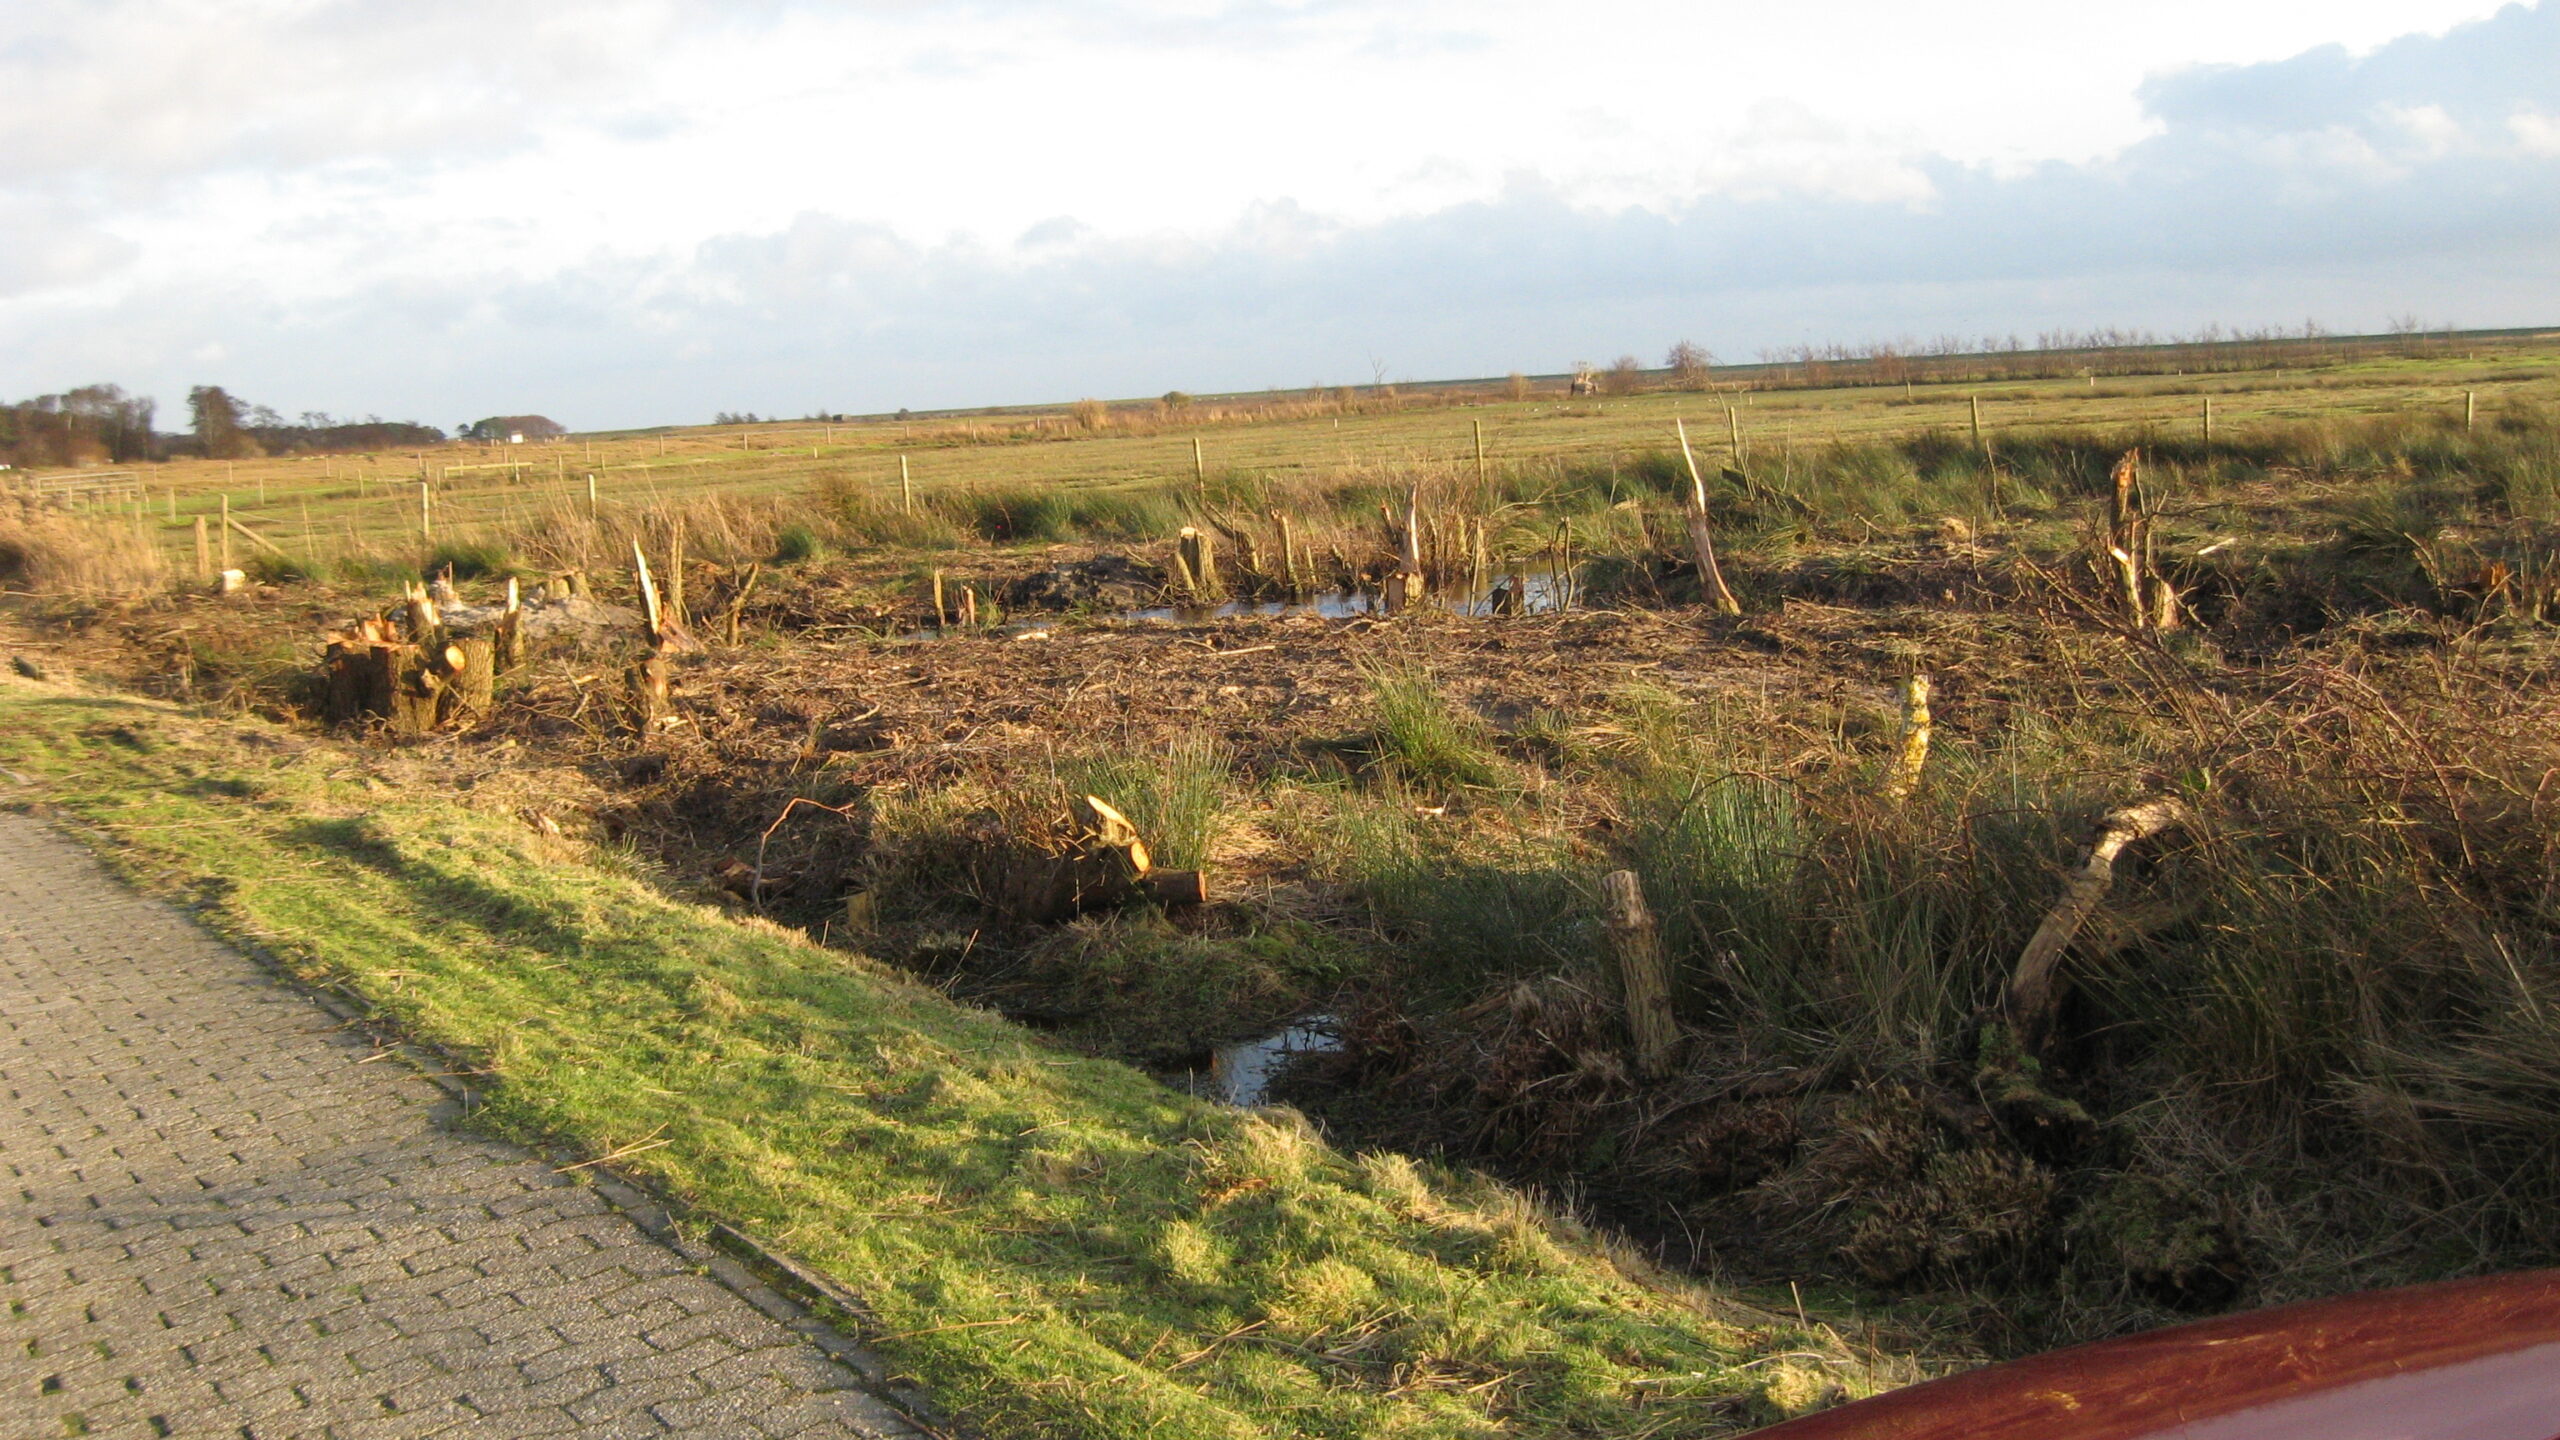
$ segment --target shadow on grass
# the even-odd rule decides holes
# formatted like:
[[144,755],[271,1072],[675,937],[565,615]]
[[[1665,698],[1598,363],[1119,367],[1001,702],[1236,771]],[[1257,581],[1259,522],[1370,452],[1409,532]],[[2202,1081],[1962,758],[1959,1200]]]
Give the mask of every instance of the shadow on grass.
[[326,850],[384,875],[432,902],[439,914],[450,921],[479,928],[554,955],[579,955],[587,949],[584,929],[495,886],[413,859],[363,817],[301,820],[288,827],[283,834],[290,843]]

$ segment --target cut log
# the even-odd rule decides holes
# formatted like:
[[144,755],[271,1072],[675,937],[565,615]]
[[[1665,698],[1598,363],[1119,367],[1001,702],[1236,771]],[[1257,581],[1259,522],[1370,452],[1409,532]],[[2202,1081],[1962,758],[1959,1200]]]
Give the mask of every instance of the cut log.
[[1644,899],[1638,874],[1630,869],[1607,873],[1602,882],[1603,924],[1621,981],[1627,1022],[1640,1074],[1657,1079],[1669,1074],[1680,1034],[1672,1008],[1668,968],[1660,946],[1657,924]]
[[2188,823],[2189,814],[2179,799],[2159,796],[2111,812],[2101,820],[2080,869],[2069,878],[2063,897],[2051,908],[2019,958],[2005,997],[2005,1011],[2026,1053],[2040,1058],[2050,1041],[2061,996],[2055,974],[2063,954],[2110,889],[2115,861],[2129,845]]
[[1196,870],[1151,870],[1139,878],[1138,888],[1145,897],[1166,908],[1189,908],[1207,904],[1209,897],[1209,888],[1205,872]]

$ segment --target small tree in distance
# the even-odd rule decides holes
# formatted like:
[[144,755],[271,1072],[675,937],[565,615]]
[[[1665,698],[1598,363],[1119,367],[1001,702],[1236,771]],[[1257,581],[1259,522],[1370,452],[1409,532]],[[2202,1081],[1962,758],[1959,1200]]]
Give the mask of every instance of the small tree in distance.
[[1506,391],[1508,398],[1514,401],[1523,401],[1529,398],[1531,391],[1531,383],[1523,372],[1514,371],[1509,374],[1506,383]]
[[1603,392],[1615,396],[1633,395],[1641,388],[1642,368],[1640,360],[1632,354],[1626,354],[1615,360],[1602,378]]
[[1684,339],[1672,345],[1666,355],[1664,364],[1671,372],[1675,388],[1694,391],[1707,388],[1709,371],[1715,362],[1713,355],[1704,348]]

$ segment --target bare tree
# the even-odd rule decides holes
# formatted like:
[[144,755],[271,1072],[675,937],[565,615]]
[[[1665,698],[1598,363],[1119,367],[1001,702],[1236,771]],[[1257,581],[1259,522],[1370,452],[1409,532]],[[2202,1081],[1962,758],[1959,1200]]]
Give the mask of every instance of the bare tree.
[[1641,387],[1643,370],[1640,360],[1632,354],[1626,354],[1615,360],[1602,378],[1602,388],[1605,393],[1615,396],[1634,395]]
[[1715,362],[1713,355],[1704,348],[1684,339],[1672,345],[1666,354],[1665,365],[1671,372],[1674,386],[1681,390],[1695,391],[1707,388],[1709,371]]

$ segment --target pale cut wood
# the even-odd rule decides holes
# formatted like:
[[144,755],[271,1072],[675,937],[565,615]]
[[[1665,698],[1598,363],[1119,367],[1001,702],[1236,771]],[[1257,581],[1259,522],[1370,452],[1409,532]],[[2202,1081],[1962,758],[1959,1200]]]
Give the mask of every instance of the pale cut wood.
[[1927,672],[1916,672],[1904,684],[1901,744],[1885,792],[1888,799],[1897,804],[1904,802],[1915,791],[1924,772],[1932,734],[1932,716],[1930,708],[1933,683]]
[[2114,862],[2128,846],[2189,822],[2189,812],[2177,798],[2162,795],[2111,812],[2101,819],[2080,869],[2069,878],[2063,895],[2045,917],[2019,958],[2005,996],[2004,1008],[2027,1054],[2040,1054],[2049,1042],[2061,996],[2054,979],[2061,957],[2111,888]]
[[1714,551],[1706,488],[1692,451],[1683,420],[1675,419],[1675,428],[1692,486],[1690,503],[1686,510],[1686,521],[1700,573],[1702,590],[1708,600],[1722,613],[1736,615],[1742,612],[1742,606],[1726,585]]
[[1617,870],[1602,877],[1603,922],[1620,977],[1628,1025],[1639,1072],[1651,1079],[1669,1075],[1680,1032],[1672,1009],[1668,968],[1661,950],[1657,923],[1645,901],[1639,876],[1632,870]]

